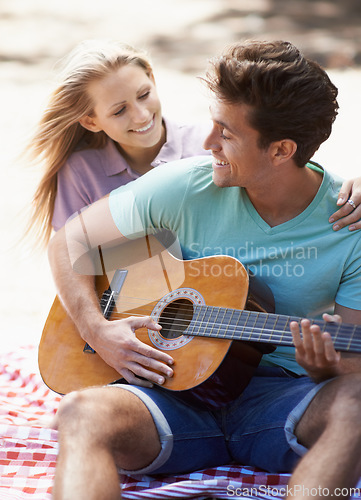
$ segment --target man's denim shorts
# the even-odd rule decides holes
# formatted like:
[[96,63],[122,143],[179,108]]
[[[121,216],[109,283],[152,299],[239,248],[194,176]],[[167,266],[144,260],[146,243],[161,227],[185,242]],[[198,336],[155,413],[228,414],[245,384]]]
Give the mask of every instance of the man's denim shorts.
[[270,472],[291,472],[303,454],[308,450],[298,442],[294,432],[298,422],[311,401],[325,383],[316,384],[307,376],[294,376],[281,368],[259,367],[255,375],[241,396],[227,406],[214,411],[192,406],[177,398],[177,393],[156,387],[150,389],[131,385],[115,385],[130,391],[139,397],[148,408],[156,424],[162,446],[161,452],[152,464],[141,470],[135,471],[122,471],[134,474],[168,474],[183,473],[225,464],[236,463],[258,467]]

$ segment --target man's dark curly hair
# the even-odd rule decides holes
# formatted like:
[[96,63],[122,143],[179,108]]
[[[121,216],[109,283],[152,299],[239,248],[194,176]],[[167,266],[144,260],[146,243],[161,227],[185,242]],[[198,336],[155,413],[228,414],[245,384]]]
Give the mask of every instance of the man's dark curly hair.
[[251,41],[232,44],[220,57],[211,60],[212,67],[204,79],[208,86],[218,99],[229,104],[245,104],[250,107],[249,124],[260,133],[259,147],[266,148],[271,142],[289,138],[297,143],[297,149],[294,159],[299,168],[304,166],[323,142],[329,137],[338,109],[337,97],[338,91],[319,64],[304,57],[298,49],[289,42],[281,41]]

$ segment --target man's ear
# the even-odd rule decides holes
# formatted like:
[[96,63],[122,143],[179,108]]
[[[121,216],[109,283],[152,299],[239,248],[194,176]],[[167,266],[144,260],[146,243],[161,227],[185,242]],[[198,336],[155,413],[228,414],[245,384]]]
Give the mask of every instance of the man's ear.
[[96,122],[92,116],[86,115],[79,120],[80,125],[81,125],[86,129],[93,132],[98,132],[102,130],[96,123]]
[[297,150],[297,146],[296,142],[290,139],[286,139],[279,141],[275,141],[271,146],[271,150],[272,158],[275,164],[281,164],[292,159]]

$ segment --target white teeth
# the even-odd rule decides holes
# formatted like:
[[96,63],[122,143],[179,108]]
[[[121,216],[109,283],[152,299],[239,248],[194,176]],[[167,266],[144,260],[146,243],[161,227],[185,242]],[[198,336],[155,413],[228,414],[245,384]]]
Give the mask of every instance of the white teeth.
[[216,163],[216,164],[224,166],[224,165],[228,165],[228,162],[224,161],[217,160]]
[[138,132],[142,132],[146,131],[152,127],[154,120],[152,119],[150,123],[144,127],[139,129],[136,129],[133,131]]

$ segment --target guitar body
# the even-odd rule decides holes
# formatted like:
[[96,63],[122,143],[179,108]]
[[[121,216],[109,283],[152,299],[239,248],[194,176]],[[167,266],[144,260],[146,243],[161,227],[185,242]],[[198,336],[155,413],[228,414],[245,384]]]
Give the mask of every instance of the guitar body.
[[[246,270],[238,260],[227,256],[207,257],[190,261],[177,260],[152,236],[121,245],[121,252],[116,249],[103,253],[105,275],[96,278],[96,288],[100,295],[107,289],[115,269],[126,269],[127,273],[110,320],[149,315],[162,325],[161,332],[154,332],[144,328],[138,329],[135,334],[142,342],[169,353],[174,359],[174,376],[168,379],[162,387],[175,391],[183,391],[198,387],[215,373],[224,372],[226,383],[233,378],[239,392],[240,381],[235,366],[249,365],[253,367],[249,375],[258,364],[261,354],[255,349],[244,345],[244,349],[234,348],[231,363],[222,363],[231,347],[232,341],[227,339],[191,336],[197,327],[197,322],[193,315],[193,308],[200,305],[237,309],[243,309],[247,301],[249,278]],[[84,352],[84,341],[56,296],[44,327],[39,348],[39,368],[44,382],[53,390],[62,394],[90,386],[108,384],[120,378],[119,374],[102,360],[97,353]],[[238,345],[243,343],[233,342]]]

